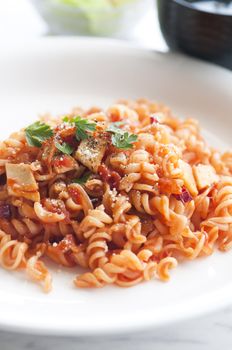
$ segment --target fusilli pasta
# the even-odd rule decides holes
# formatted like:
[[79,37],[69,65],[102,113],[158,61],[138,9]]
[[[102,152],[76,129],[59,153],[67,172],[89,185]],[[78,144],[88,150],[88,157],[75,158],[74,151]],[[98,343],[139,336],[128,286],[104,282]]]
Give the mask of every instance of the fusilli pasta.
[[170,270],[177,267],[178,263],[185,259],[191,259],[212,254],[215,248],[226,251],[232,247],[232,152],[221,153],[208,145],[201,135],[198,123],[195,119],[179,120],[167,107],[145,99],[134,101],[120,101],[105,110],[95,107],[88,110],[77,108],[64,117],[52,118],[46,115],[41,120],[14,134],[0,144],[0,265],[7,270],[24,269],[31,279],[41,284],[46,293],[51,290],[52,278],[45,264],[45,257],[65,267],[79,266],[89,270],[75,277],[74,283],[78,288],[102,287],[109,284],[127,287],[156,278],[166,282],[169,278]]

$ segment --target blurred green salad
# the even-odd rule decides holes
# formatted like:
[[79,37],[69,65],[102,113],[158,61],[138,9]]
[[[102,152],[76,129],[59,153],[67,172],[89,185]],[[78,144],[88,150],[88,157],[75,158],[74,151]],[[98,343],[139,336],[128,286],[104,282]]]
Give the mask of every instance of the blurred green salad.
[[58,34],[73,34],[109,36],[121,31],[129,30],[131,26],[135,25],[138,20],[143,16],[146,0],[31,0],[50,27],[51,32]]
[[74,6],[85,9],[95,9],[110,8],[119,6],[133,2],[135,0],[55,0],[59,3],[61,3],[67,5]]

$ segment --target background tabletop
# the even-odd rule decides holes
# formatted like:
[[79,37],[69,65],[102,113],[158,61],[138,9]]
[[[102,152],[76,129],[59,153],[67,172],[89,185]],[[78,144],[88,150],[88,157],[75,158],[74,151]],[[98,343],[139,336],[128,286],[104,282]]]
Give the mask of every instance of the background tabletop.
[[[153,331],[134,335],[115,336],[103,338],[66,338],[44,337],[28,335],[21,335],[4,332],[0,332],[0,350],[24,350],[28,349],[37,350],[71,350],[78,349],[89,350],[93,349],[100,350],[116,349],[127,350],[150,350],[155,348],[159,350],[167,350],[171,349],[178,350],[218,350],[220,346],[222,350],[232,349],[232,307],[216,313],[202,317],[202,318],[184,322]],[[38,16],[36,12],[28,0],[8,0],[6,1],[0,0],[0,41],[2,48],[7,49],[7,45],[13,45],[21,41],[25,41],[44,36],[49,35],[46,26]],[[134,31],[130,40],[138,45],[138,46],[161,51],[166,51],[167,47],[161,35],[158,23],[156,10],[151,0],[151,4],[144,19]]]

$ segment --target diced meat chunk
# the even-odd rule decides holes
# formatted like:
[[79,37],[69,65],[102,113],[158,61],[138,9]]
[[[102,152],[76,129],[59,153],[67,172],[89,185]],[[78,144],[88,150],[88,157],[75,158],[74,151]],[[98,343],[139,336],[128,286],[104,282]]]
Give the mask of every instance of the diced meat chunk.
[[210,165],[206,165],[200,164],[198,165],[193,167],[193,172],[197,185],[198,189],[201,190],[206,188],[219,181],[218,176],[215,171],[215,169]]
[[27,199],[31,200],[35,202],[40,201],[40,194],[38,190],[38,185],[35,179],[32,171],[29,165],[21,163],[23,164],[6,164],[7,186],[9,196],[23,197]]
[[195,181],[193,174],[192,168],[189,164],[184,161],[180,160],[180,166],[183,172],[183,176],[184,184],[185,186],[192,196],[196,196],[198,193],[197,187]]
[[79,161],[93,172],[96,173],[105,153],[106,149],[107,142],[105,138],[103,136],[102,140],[101,138],[92,138],[81,141],[81,142],[77,150],[75,155],[75,159]]

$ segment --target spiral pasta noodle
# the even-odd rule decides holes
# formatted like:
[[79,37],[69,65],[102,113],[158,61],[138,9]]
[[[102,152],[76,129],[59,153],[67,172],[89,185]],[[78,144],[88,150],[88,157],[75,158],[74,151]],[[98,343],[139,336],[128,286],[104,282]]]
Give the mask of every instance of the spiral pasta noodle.
[[64,117],[54,118],[48,115],[24,129],[11,135],[8,139],[0,143],[0,266],[7,270],[24,269],[28,277],[42,286],[45,293],[52,289],[52,277],[49,271],[49,259],[59,265],[69,268],[80,267],[86,270],[74,277],[74,285],[79,288],[98,288],[113,284],[123,287],[130,287],[155,278],[162,281],[169,281],[171,271],[183,261],[211,255],[216,248],[227,252],[232,246],[232,151],[222,153],[209,146],[202,136],[198,121],[191,119],[182,120],[173,115],[168,107],[146,99],[133,100],[120,100],[105,110],[95,107],[85,110],[78,107]]
[[12,240],[10,235],[5,234],[3,231],[0,231],[0,265],[6,269],[13,270],[17,269],[17,268],[25,266],[26,261],[25,254],[28,249],[28,245],[27,244],[23,242],[19,242],[16,240]]

